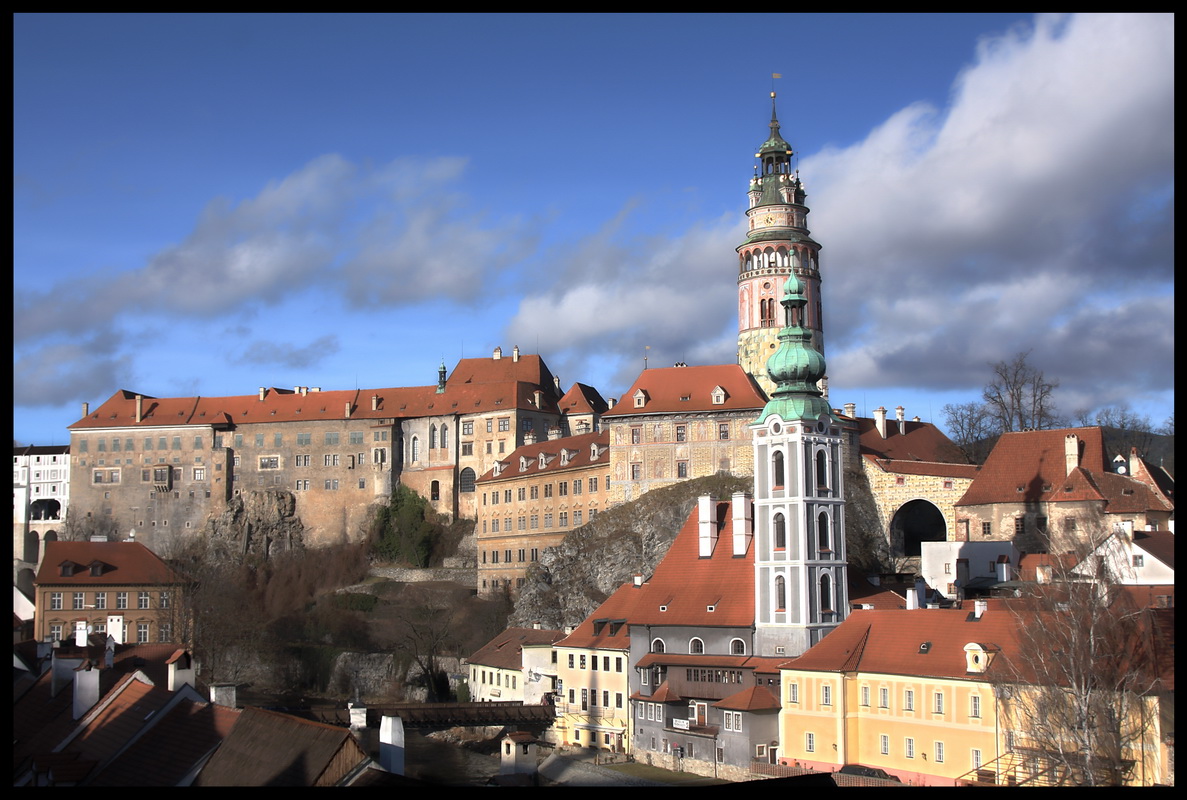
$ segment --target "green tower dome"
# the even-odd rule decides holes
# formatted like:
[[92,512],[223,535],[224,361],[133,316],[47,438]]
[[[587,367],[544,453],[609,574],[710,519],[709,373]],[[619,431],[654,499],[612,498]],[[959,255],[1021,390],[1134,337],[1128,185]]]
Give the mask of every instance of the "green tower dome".
[[785,313],[786,325],[778,334],[779,346],[767,363],[767,373],[776,386],[758,421],[760,423],[772,414],[778,414],[783,420],[831,418],[831,410],[818,387],[818,383],[826,374],[826,363],[822,354],[812,346],[812,333],[801,325],[807,300],[803,293],[800,281],[793,273],[786,281],[781,302]]

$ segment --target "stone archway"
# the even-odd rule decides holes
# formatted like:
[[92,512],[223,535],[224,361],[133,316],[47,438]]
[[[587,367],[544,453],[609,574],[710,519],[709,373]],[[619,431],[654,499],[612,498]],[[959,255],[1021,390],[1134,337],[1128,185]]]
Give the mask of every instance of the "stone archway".
[[921,556],[921,543],[925,541],[947,541],[947,526],[942,513],[932,502],[917,498],[906,503],[897,510],[891,521],[891,540],[897,551],[901,546],[901,555],[908,557]]

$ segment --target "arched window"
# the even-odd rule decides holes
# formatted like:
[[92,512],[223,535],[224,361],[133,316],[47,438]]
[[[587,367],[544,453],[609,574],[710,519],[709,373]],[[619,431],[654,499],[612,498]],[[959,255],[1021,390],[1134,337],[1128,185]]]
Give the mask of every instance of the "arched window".
[[833,603],[831,580],[828,575],[822,575],[820,579],[820,587],[819,594],[821,611],[831,612]]
[[459,491],[465,493],[473,493],[475,490],[475,471],[471,468],[467,467],[462,470],[459,476]]
[[777,450],[773,453],[772,460],[772,483],[775,488],[783,488],[785,481],[784,458],[782,451]]
[[827,477],[827,460],[824,450],[818,450],[816,456],[816,476],[818,489],[827,490],[829,487]]
[[438,501],[440,498],[440,481],[436,480],[431,481],[430,499],[433,501]]
[[827,551],[831,550],[831,541],[829,519],[827,513],[821,512],[818,516],[817,534],[818,548],[822,551]]
[[436,425],[431,425],[429,433],[429,446],[430,450],[437,449],[437,429]]
[[784,577],[781,575],[776,577],[775,584],[776,606],[777,611],[786,609],[786,587]]
[[652,641],[651,646],[651,653],[665,653],[665,646],[664,642],[661,638],[657,638]]
[[441,428],[441,441],[440,445],[442,449],[446,449],[449,447],[448,436],[448,425],[443,424]]
[[689,643],[689,654],[704,654],[705,650],[703,639],[693,637]]
[[414,436],[411,441],[410,454],[410,461],[415,462],[419,461],[419,438]]
[[781,550],[786,548],[786,519],[782,513],[777,513],[773,519],[774,547],[776,549]]
[[730,642],[730,649],[731,655],[746,655],[746,645],[743,639],[735,638]]

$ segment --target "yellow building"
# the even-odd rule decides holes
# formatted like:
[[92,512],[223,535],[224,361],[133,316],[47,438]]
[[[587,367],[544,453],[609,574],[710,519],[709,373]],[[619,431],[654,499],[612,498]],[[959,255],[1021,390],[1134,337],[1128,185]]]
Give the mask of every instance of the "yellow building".
[[[998,700],[1025,690],[1007,664],[1025,646],[1020,626],[1032,623],[997,599],[965,604],[964,608],[856,611],[823,641],[781,670],[780,763],[830,772],[850,763],[879,768],[902,781],[919,785],[1012,784],[1045,785],[1058,779],[1050,763],[1012,717],[1007,701]],[[1128,782],[1151,784],[1164,779],[1165,770],[1159,767],[1157,736],[1166,723],[1159,716],[1158,697],[1144,699],[1147,713],[1160,721],[1148,731],[1146,750],[1154,753],[1128,775]]]

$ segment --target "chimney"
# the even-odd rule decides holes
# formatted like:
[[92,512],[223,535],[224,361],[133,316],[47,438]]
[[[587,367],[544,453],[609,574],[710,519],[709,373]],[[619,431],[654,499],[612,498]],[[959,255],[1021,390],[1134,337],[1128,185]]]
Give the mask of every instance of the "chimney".
[[379,763],[381,768],[394,775],[404,775],[405,748],[405,738],[403,724],[401,718],[397,716],[382,716],[380,731]]
[[100,670],[88,660],[83,662],[74,672],[73,701],[73,719],[78,720],[90,710],[100,699]]
[[639,573],[635,573],[633,576],[633,586],[636,588],[640,588],[643,584],[643,575]]
[[224,706],[230,708],[237,708],[237,685],[230,683],[221,683],[219,684],[211,684],[210,689],[210,697],[213,704]]
[[519,362],[520,353],[519,349],[517,345],[513,346],[512,357],[513,362]]
[[260,401],[265,400],[266,392],[266,387],[259,387],[258,392],[258,397]]
[[852,418],[856,416],[856,403],[845,403],[844,406],[844,411],[845,415]]
[[83,648],[87,647],[87,624],[86,620],[75,620],[74,643],[76,647]]
[[366,719],[366,713],[367,709],[364,703],[348,703],[348,708],[350,724],[350,729],[354,731],[360,731],[367,728]]
[[1140,467],[1140,453],[1136,447],[1131,447],[1128,468],[1130,477],[1135,477],[1138,475]]
[[143,418],[143,396],[138,394],[135,397],[135,422],[140,423]]
[[698,498],[698,539],[699,545],[698,556],[703,557],[711,557],[717,541],[718,535],[714,498],[710,495],[703,495]]
[[171,657],[167,663],[168,668],[167,685],[168,691],[173,692],[180,690],[182,686],[187,685],[194,687],[196,682],[196,671],[191,654],[181,649]]
[[1011,580],[1011,568],[1010,563],[1007,557],[1003,556],[996,562],[996,579],[1001,582],[1003,582]]
[[1080,456],[1080,439],[1074,434],[1068,434],[1065,438],[1065,456],[1066,474],[1070,475],[1072,471],[1079,466]]
[[493,352],[493,360],[501,360],[502,354],[501,346],[497,346]]
[[109,639],[115,644],[123,644],[124,628],[124,620],[122,616],[111,616],[109,615],[107,619],[106,628],[109,634]]
[[733,556],[744,556],[753,537],[753,523],[751,498],[744,492],[735,492],[732,496],[732,504]]
[[975,620],[980,620],[986,611],[987,609],[987,601],[983,599],[976,599],[974,602],[974,610],[973,614]]
[[561,384],[559,376],[554,376],[554,387],[559,395],[564,395],[561,391]]
[[874,410],[874,418],[876,427],[881,437],[884,439],[886,438],[886,418],[887,410],[881,406]]
[[534,430],[531,430],[524,433],[524,440],[523,442],[525,446],[535,444],[537,440],[536,434]]
[[344,413],[345,419],[351,419],[352,405],[348,400],[345,404],[345,408]]
[[[84,659],[80,656],[61,657],[61,646],[57,646],[51,652],[51,697],[56,697],[63,688],[72,683],[74,678],[73,674],[76,669],[84,663]],[[57,641],[55,645],[61,645]]]
[[82,416],[85,417],[89,415],[89,403],[83,401],[82,406]]
[[379,395],[373,395],[371,399],[371,405],[372,411],[377,411],[379,402]]
[[532,629],[535,630],[540,630],[542,629],[540,621],[536,621],[532,623]]
[[552,441],[562,438],[562,430],[559,426],[555,426],[548,429],[548,440]]
[[900,405],[901,406],[896,407],[896,418],[900,435],[905,435],[905,411],[904,407]]
[[321,392],[321,387],[312,387],[311,386],[310,391],[315,392]]
[[917,423],[921,422],[921,418],[917,415],[912,418],[912,421]]
[[542,409],[542,400],[543,392],[537,389],[533,392],[534,402],[534,406],[538,409]]
[[109,626],[109,632],[104,645],[104,656],[103,665],[105,669],[109,669],[113,668],[116,642],[115,638],[111,635]]

